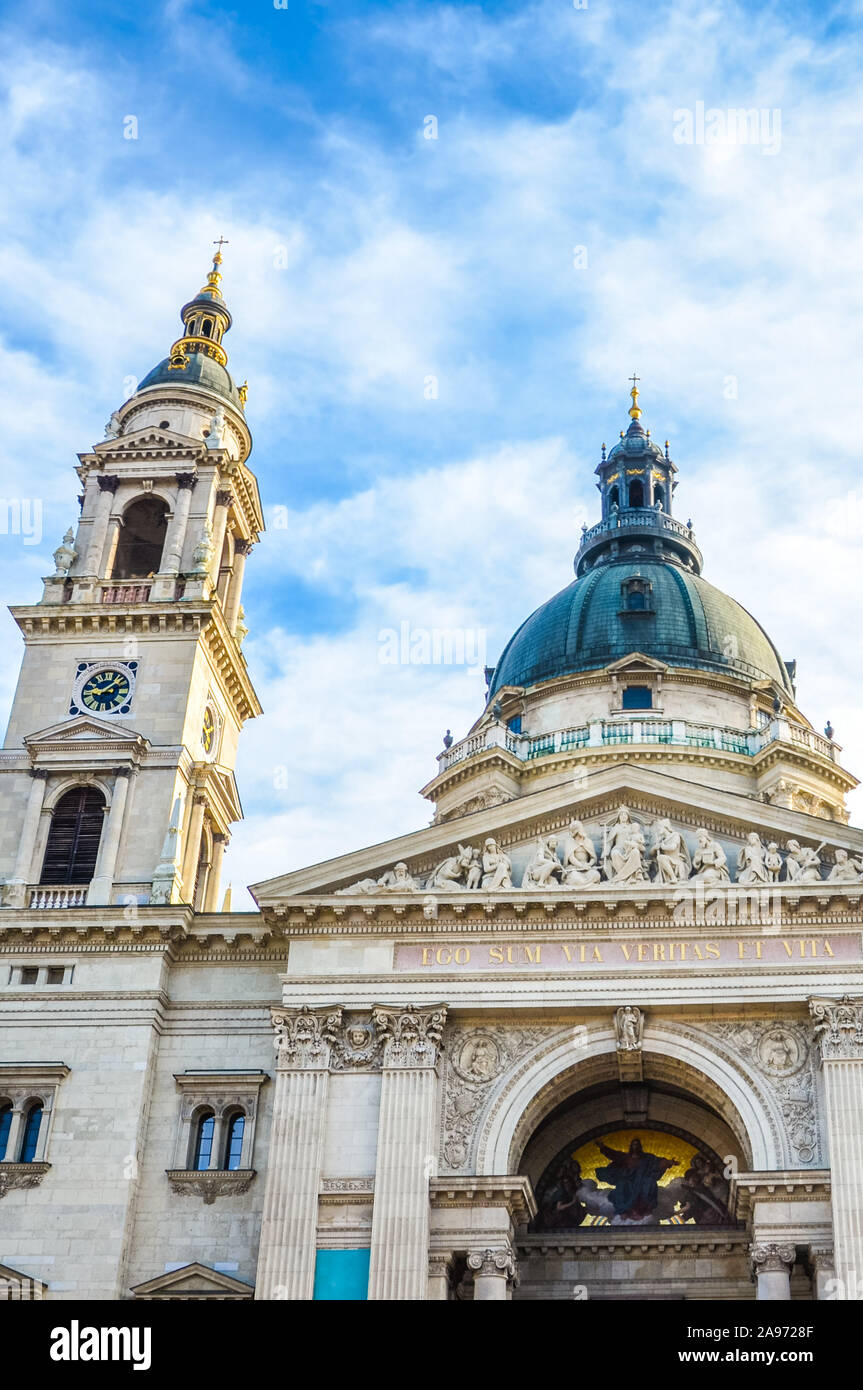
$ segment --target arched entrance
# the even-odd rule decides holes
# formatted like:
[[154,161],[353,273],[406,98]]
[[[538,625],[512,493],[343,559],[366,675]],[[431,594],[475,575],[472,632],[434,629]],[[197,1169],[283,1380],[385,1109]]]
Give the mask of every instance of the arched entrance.
[[510,1079],[483,1120],[476,1157],[478,1171],[519,1174],[530,1179],[537,1203],[537,1215],[516,1233],[519,1284],[512,1297],[519,1299],[752,1299],[755,1295],[749,1260],[750,1233],[730,1208],[731,1178],[734,1172],[782,1168],[786,1163],[783,1125],[764,1089],[719,1047],[709,1047],[690,1030],[667,1025],[649,1030],[636,1077],[621,1067],[613,1029],[600,1027],[547,1043]]

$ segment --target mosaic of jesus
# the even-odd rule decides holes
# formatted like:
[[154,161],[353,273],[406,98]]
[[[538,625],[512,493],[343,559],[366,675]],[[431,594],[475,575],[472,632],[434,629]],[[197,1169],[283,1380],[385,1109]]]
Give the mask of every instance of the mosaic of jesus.
[[535,1230],[559,1230],[592,1225],[621,1226],[671,1224],[727,1226],[734,1223],[728,1208],[729,1186],[718,1157],[702,1145],[675,1132],[621,1130],[602,1134],[566,1147],[547,1168],[537,1187],[538,1213],[534,1226]]

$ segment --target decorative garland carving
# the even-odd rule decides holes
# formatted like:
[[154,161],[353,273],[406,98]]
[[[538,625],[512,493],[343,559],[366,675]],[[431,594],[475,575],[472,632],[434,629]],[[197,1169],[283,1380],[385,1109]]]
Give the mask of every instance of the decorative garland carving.
[[463,1168],[467,1162],[478,1120],[494,1086],[516,1061],[550,1034],[547,1027],[508,1029],[488,1024],[457,1029],[448,1034],[442,1117],[441,1151],[444,1169],[454,1172]]

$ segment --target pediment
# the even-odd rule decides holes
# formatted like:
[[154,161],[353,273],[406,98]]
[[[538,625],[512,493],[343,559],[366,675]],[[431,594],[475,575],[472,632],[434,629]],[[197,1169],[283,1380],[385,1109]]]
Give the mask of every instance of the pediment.
[[149,1299],[162,1298],[193,1299],[200,1298],[233,1299],[251,1299],[255,1291],[252,1285],[197,1262],[194,1262],[133,1287],[131,1292],[135,1298]]
[[103,440],[95,446],[93,452],[102,464],[111,461],[119,462],[128,457],[137,457],[144,453],[166,450],[197,453],[204,448],[204,439],[195,439],[170,430],[166,430],[152,425],[148,425],[112,439]]
[[669,668],[667,664],[640,652],[633,652],[606,667],[607,672],[613,674],[620,674],[628,672],[640,672],[649,671],[659,673],[666,673]]
[[27,749],[36,750],[47,745],[54,747],[61,746],[92,745],[99,742],[110,743],[115,746],[119,743],[146,745],[147,741],[138,732],[120,724],[88,715],[72,717],[25,737],[23,741]]
[[15,1300],[42,1300],[49,1285],[44,1281],[0,1263],[0,1300],[8,1298]]
[[854,858],[863,855],[863,831],[734,793],[623,762],[584,777],[577,783],[566,783],[415,832],[363,850],[357,851],[252,886],[250,890],[261,908],[274,907],[288,898],[313,896],[376,903],[404,901],[406,896],[388,887],[382,893],[361,888],[348,896],[344,890],[390,873],[397,863],[404,863],[423,894],[437,866],[463,846],[478,848],[491,836],[513,861],[512,883],[518,885],[539,838],[554,835],[565,841],[571,820],[580,819],[600,855],[605,826],[625,805],[643,830],[649,847],[655,823],[666,817],[685,838],[691,853],[697,829],[703,827],[722,842],[731,865],[748,833],[757,832],[766,844],[774,840],[783,846],[793,837],[812,848],[826,840],[825,862],[831,861],[835,846],[845,848]]

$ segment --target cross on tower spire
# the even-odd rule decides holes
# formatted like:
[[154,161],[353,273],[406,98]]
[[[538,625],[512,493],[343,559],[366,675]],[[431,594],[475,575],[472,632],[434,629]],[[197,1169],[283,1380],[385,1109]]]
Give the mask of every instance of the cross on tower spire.
[[637,383],[641,380],[635,373],[628,379],[633,383],[631,393],[632,404],[628,413],[634,422],[638,421],[642,413],[638,403],[638,394]]

